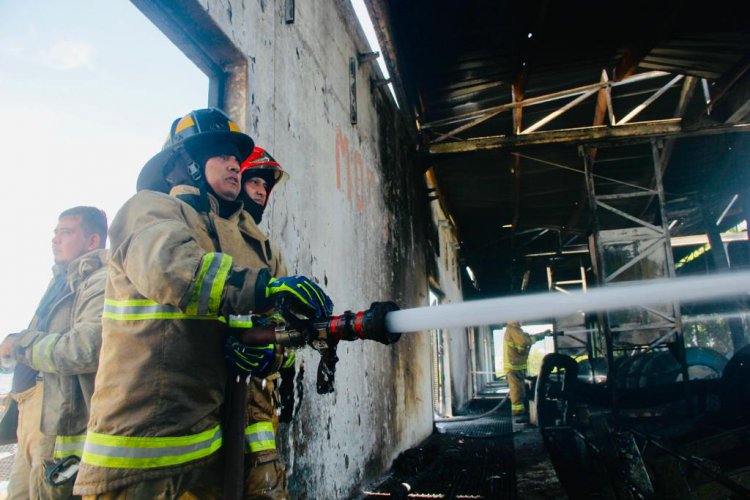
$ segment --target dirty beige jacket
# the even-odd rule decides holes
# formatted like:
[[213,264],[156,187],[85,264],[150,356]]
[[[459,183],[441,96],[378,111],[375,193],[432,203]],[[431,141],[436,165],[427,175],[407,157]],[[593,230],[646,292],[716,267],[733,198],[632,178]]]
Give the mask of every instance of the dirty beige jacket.
[[506,371],[526,370],[529,351],[533,341],[531,337],[518,326],[513,324],[507,324],[504,336],[504,367]]
[[68,292],[51,307],[45,332],[35,330],[38,319],[33,320],[30,328],[19,333],[14,339],[14,354],[19,362],[26,364],[42,373],[45,385],[41,419],[41,429],[44,434],[55,436],[79,436],[85,433],[91,396],[94,389],[94,378],[97,367],[101,342],[101,317],[103,304],[107,251],[100,249],[88,253],[69,263],[67,275]]
[[178,474],[213,460],[221,446],[220,407],[224,399],[226,372],[223,350],[223,339],[229,315],[248,315],[255,306],[255,284],[260,267],[282,267],[278,253],[241,208],[227,219],[217,216],[217,201],[209,195],[211,211],[199,214],[186,200],[198,191],[191,187],[179,186],[168,195],[151,191],[141,191],[129,200],[118,213],[110,228],[111,256],[106,286],[100,367],[97,374],[86,443],[75,489],[77,495],[99,494],[147,479]]
[[[247,405],[245,439],[245,449],[246,453],[254,452],[258,442],[263,442],[263,451],[255,454],[255,461],[261,453],[264,459],[269,461],[278,458],[275,442],[275,434],[278,423],[276,412],[278,404],[276,396],[277,381],[280,377],[279,369],[284,361],[284,349],[277,348],[274,364],[270,371],[271,373],[264,378],[252,377],[247,384]],[[287,270],[279,251],[271,242],[269,248],[273,250],[272,255],[276,256],[274,264],[270,266],[271,274],[275,277],[287,276]],[[248,227],[253,227],[252,232],[257,235],[259,240],[266,237],[258,229],[252,217],[246,212],[245,223]],[[260,259],[265,262],[266,255],[252,252],[245,257],[253,260]],[[269,444],[268,433],[273,428],[274,438]],[[257,468],[256,473],[263,474],[264,472]],[[270,423],[271,427],[264,425]]]

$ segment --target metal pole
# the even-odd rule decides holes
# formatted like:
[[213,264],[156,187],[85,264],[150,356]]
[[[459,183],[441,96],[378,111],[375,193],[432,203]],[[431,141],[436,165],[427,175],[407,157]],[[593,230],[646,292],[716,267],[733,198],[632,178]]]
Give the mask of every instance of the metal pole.
[[[664,232],[663,242],[667,267],[667,275],[670,277],[676,277],[676,273],[670,239],[669,224],[665,208],[665,198],[662,177],[662,173],[666,168],[662,163],[664,158],[661,153],[661,149],[656,141],[652,141],[652,152],[654,168],[655,184],[658,196],[659,212],[661,220],[661,225]],[[681,319],[681,307],[679,303],[673,302],[674,323],[678,360],[680,364],[684,383],[683,386],[686,399],[689,399],[689,377],[684,338]]]
[[[598,204],[596,196],[595,181],[592,162],[587,148],[582,148],[578,151],[582,153],[586,183],[592,219],[592,237],[595,245],[592,261],[595,266],[595,277],[600,286],[606,283],[606,276],[604,250],[599,234],[601,229],[598,214]],[[613,343],[612,334],[609,323],[609,317],[607,311],[602,311],[597,315],[605,340],[605,346],[608,369],[607,384],[609,385],[612,408],[616,411],[618,404],[617,386],[616,382],[617,370],[614,360]],[[595,359],[589,359],[590,363],[593,369]]]

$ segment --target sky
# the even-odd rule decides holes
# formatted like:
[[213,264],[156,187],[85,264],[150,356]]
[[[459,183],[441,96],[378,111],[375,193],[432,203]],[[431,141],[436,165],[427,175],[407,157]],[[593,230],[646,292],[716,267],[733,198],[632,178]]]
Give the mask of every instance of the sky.
[[[378,67],[380,68],[383,78],[390,79],[390,74],[385,62],[380,44],[372,21],[365,5],[364,0],[351,0],[351,4],[354,10],[358,20],[372,52],[379,52],[380,56],[377,60]],[[398,100],[392,83],[388,83],[388,87],[391,94],[397,107],[399,106]]]
[[1,0],[0,5],[0,150],[4,187],[0,200],[0,261],[3,267],[0,295],[0,337],[26,328],[50,279],[53,262],[50,242],[59,212],[76,205],[91,205],[104,209],[111,221],[121,205],[135,193],[136,178],[144,162],[161,149],[172,120],[208,103],[208,78],[127,0],[64,0]]

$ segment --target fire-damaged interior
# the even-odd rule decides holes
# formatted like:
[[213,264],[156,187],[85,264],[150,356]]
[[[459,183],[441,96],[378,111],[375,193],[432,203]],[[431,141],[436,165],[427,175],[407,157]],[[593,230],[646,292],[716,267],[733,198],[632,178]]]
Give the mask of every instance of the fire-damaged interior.
[[[239,353],[279,364],[279,375],[255,368],[250,391],[232,371],[209,399],[196,364],[165,355],[165,370],[177,381],[152,385],[160,391],[154,402],[177,400],[183,378],[193,392],[181,409],[210,399],[211,442],[186,440],[183,430],[161,429],[179,419],[192,437],[207,434],[191,412],[164,410],[155,423],[157,432],[112,437],[110,463],[160,480],[184,465],[216,483],[220,479],[227,499],[248,496],[246,487],[257,473],[263,490],[285,498],[750,498],[750,2],[719,0],[701,5],[677,0],[633,0],[616,4],[588,0],[130,0],[145,28],[161,31],[169,48],[202,80],[191,108],[219,108],[226,127],[242,130],[278,168],[245,171],[253,182],[264,181],[261,240],[207,214],[218,242],[206,245],[199,270],[146,272],[158,293],[174,275],[189,285],[190,310],[145,295],[121,301],[113,283],[130,267],[116,244],[108,286],[104,290],[106,331],[100,335],[108,379],[146,372],[113,367],[156,356],[156,344],[188,346],[223,378],[224,363]],[[156,110],[154,104],[188,86],[154,55],[135,53],[144,67],[112,59],[130,74],[148,77],[148,99],[120,78],[107,99],[132,110],[129,118],[87,104],[88,96],[58,100],[117,118],[117,150],[106,172],[129,171],[134,189],[142,165],[159,149],[174,110]],[[95,444],[59,462],[72,474],[96,459],[97,416],[89,415],[89,436],[56,436]],[[138,427],[142,404],[130,404],[135,391],[110,391],[97,381],[92,402],[114,398],[136,413],[123,427]],[[0,441],[0,500],[20,447]],[[223,354],[202,346],[204,321],[212,320],[228,341]],[[263,254],[271,273],[261,272],[254,288],[244,262],[244,247]],[[147,40],[143,25],[127,29],[111,5],[102,8],[109,17],[86,23],[121,28]],[[39,66],[37,59],[0,39],[0,60],[8,55]],[[193,299],[222,309],[212,318],[192,315]],[[158,130],[153,144],[135,140],[133,128]],[[261,422],[244,399],[269,401]],[[198,460],[224,467],[223,476],[208,478]],[[170,443],[185,443],[184,462],[173,462]],[[104,85],[76,72],[75,89]],[[41,80],[57,90],[68,88],[46,69]],[[141,347],[128,328],[161,340]],[[194,181],[210,182],[191,161],[186,170]],[[190,338],[172,332],[172,320],[184,323]],[[128,212],[109,214],[117,232]],[[143,321],[164,322],[164,332],[141,326]],[[232,241],[223,241],[215,227],[232,229]],[[240,213],[232,193],[221,205]],[[76,114],[70,124],[99,121]],[[245,283],[232,311],[235,285]],[[12,363],[0,368],[11,382]],[[282,283],[304,283],[296,292]]]
[[[465,298],[473,299],[538,292],[567,293],[626,282],[741,270],[750,267],[746,222],[750,213],[750,35],[747,4],[723,1],[700,5],[669,1],[624,3],[528,1],[375,0],[370,5],[393,75],[392,81],[418,141],[418,163],[427,178],[428,198],[443,209],[460,243]],[[750,494],[750,461],[748,457],[750,378],[746,298],[695,305],[668,302],[653,306],[546,318],[555,328],[554,351],[527,382],[532,392],[532,422],[537,424],[559,481],[569,498],[747,498]],[[482,459],[487,475],[483,485],[461,490],[462,479],[445,480],[450,458],[430,458],[429,445],[417,461],[428,462],[450,498],[501,497],[515,492],[500,487],[490,459]],[[394,467],[399,480],[425,481],[425,474],[403,472],[404,465],[418,458],[403,455]],[[476,404],[499,383],[492,379],[477,394]],[[486,407],[466,410],[479,415]]]

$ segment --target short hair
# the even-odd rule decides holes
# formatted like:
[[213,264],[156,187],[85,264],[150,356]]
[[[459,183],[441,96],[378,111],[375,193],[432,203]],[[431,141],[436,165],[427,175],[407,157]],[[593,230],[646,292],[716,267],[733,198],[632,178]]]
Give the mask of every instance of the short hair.
[[108,225],[106,213],[102,210],[95,207],[87,206],[77,206],[60,212],[59,218],[68,217],[80,217],[81,225],[86,236],[93,234],[98,234],[100,238],[100,242],[99,247],[104,249],[106,242]]

